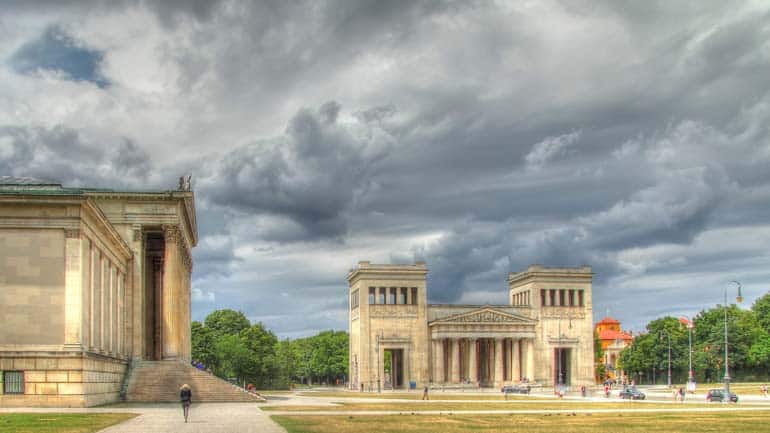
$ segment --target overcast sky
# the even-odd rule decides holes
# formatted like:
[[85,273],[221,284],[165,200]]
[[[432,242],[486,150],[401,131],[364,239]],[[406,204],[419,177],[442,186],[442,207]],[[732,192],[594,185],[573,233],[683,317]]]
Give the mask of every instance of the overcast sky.
[[551,266],[594,266],[594,321],[609,313],[635,331],[659,315],[691,315],[720,302],[731,279],[743,283],[747,307],[770,288],[770,6],[768,2],[685,1],[449,2],[384,1],[126,1],[2,1],[0,20],[0,175],[48,178],[70,185],[130,189],[171,189],[181,174],[193,174],[201,242],[194,251],[193,318],[199,320],[216,308],[235,308],[284,337],[304,336],[326,329],[347,329],[347,271],[360,260],[384,263],[428,262],[430,302],[482,304],[506,303],[507,274],[535,263]]

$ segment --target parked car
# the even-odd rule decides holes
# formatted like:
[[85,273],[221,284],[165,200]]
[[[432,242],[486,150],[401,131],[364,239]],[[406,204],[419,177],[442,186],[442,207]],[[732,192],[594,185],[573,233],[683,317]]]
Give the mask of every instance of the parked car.
[[626,387],[619,392],[619,397],[623,399],[642,400],[646,399],[646,395],[640,391],[635,387]]
[[531,388],[529,385],[525,386],[513,385],[506,385],[501,388],[501,392],[505,394],[530,394]]
[[[724,389],[710,389],[706,396],[706,402],[722,402],[726,399]],[[738,396],[730,391],[729,396],[729,401],[734,403],[738,403]]]

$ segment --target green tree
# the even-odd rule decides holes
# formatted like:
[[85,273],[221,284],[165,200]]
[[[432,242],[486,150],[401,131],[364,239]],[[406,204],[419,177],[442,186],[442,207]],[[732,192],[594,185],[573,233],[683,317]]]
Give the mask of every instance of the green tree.
[[770,334],[770,292],[761,297],[757,299],[751,308],[756,315],[757,320],[759,324],[766,332]]
[[218,374],[226,378],[233,378],[237,379],[239,384],[252,381],[255,368],[255,361],[252,353],[243,341],[238,335],[225,335],[218,340],[216,344],[216,349],[219,356],[219,367]]
[[272,388],[274,379],[278,374],[279,370],[275,352],[278,341],[275,335],[270,331],[264,328],[263,324],[259,323],[242,330],[239,334],[242,342],[249,351],[252,358],[251,367],[248,377],[250,381],[260,388]]
[[598,332],[594,332],[594,354],[595,376],[595,380],[602,382],[606,376],[606,368],[604,362],[604,351],[602,348],[601,343]]
[[[694,366],[697,380],[720,381],[724,374],[724,319],[725,309],[721,305],[712,309],[703,311],[695,317],[694,350]],[[748,356],[752,345],[767,335],[758,322],[755,313],[751,310],[739,309],[736,305],[727,306],[728,341],[731,375],[739,377],[745,374],[752,366]]]
[[223,309],[221,310],[217,310],[209,314],[205,319],[204,323],[206,328],[208,328],[217,337],[228,335],[235,335],[245,329],[249,328],[252,325],[242,312],[229,309]]
[[288,388],[290,385],[297,369],[297,363],[293,346],[291,341],[287,338],[278,342],[275,349],[276,355],[276,360],[278,367],[278,374],[274,385],[279,388]]
[[192,359],[201,362],[206,366],[214,370],[218,367],[218,360],[216,348],[216,343],[213,333],[201,323],[194,320],[191,324],[191,345]]

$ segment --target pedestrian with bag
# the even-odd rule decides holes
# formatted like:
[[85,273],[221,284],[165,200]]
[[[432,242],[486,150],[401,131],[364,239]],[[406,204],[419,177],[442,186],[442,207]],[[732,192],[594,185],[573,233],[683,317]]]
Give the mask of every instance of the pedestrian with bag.
[[189,410],[191,404],[192,394],[190,386],[187,384],[183,384],[180,388],[180,400],[182,405],[184,418],[186,423],[188,422]]

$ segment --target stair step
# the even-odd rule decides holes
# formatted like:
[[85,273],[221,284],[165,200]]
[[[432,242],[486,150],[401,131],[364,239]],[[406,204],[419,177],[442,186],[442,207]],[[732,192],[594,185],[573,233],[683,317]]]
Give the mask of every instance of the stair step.
[[192,389],[194,402],[225,402],[229,401],[238,402],[253,402],[266,401],[261,397],[247,392],[241,388],[206,372],[200,370],[186,363],[175,361],[140,361],[132,364],[126,383],[125,400],[135,402],[179,401],[179,387],[186,382]]

